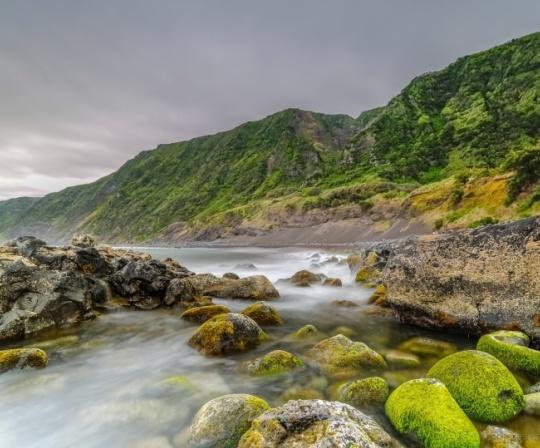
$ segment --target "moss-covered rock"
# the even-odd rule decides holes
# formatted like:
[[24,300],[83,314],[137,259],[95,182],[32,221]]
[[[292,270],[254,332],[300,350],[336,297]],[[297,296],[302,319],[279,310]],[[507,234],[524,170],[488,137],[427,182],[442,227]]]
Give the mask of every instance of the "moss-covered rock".
[[442,381],[446,386],[456,401],[468,416],[479,421],[489,423],[498,423],[507,421],[521,412],[524,406],[523,391],[511,373],[503,364],[490,354],[479,351],[470,350],[456,353],[439,360],[428,372],[428,376]]
[[159,383],[159,386],[166,387],[167,389],[174,390],[178,392],[182,392],[191,393],[197,390],[197,388],[186,376],[182,375],[175,375],[166,378]]
[[204,404],[194,417],[190,430],[190,435],[188,443],[188,448],[236,448],[241,437],[248,430],[255,419],[270,407],[262,398],[246,394],[232,394],[216,398]]
[[482,448],[522,448],[522,439],[520,435],[508,429],[489,425],[481,433]]
[[21,369],[29,367],[34,368],[42,368],[46,367],[48,360],[47,354],[43,350],[36,348],[23,348],[17,349],[0,350],[0,373],[15,369]]
[[385,285],[383,284],[379,284],[368,300],[369,305],[370,304],[375,304],[380,306],[384,306],[387,305],[387,289]]
[[252,427],[244,434],[237,448],[275,448],[284,447],[305,448],[318,447],[351,448],[367,447],[372,448],[392,447],[397,446],[390,436],[379,426],[375,420],[347,404],[320,400],[300,400],[287,402],[282,406],[265,412],[254,421]]
[[282,325],[283,320],[277,310],[269,305],[263,301],[252,304],[242,311],[242,314],[248,316],[260,325],[267,326],[273,326]]
[[540,392],[535,392],[537,393],[528,394],[524,396],[525,405],[524,408],[524,412],[530,415],[540,416]]
[[235,273],[231,272],[227,272],[222,275],[222,277],[228,279],[238,280],[241,278]]
[[283,350],[274,350],[261,357],[247,363],[245,368],[250,375],[260,376],[273,375],[285,373],[304,366],[304,362],[300,358],[293,354]]
[[195,348],[205,355],[226,355],[231,353],[240,352],[255,348],[261,344],[267,337],[257,323],[248,317],[241,314],[231,313],[218,315],[207,321],[198,328],[188,342],[191,347]]
[[398,346],[398,350],[410,352],[422,357],[441,357],[446,356],[457,351],[456,345],[448,342],[420,336],[416,336],[405,341]]
[[230,313],[231,311],[227,306],[221,305],[211,305],[207,306],[194,307],[189,309],[185,311],[181,314],[181,318],[189,321],[199,323],[203,323],[212,318],[218,315],[223,314]]
[[355,342],[343,335],[339,334],[330,338],[322,340],[309,350],[306,355],[318,364],[323,371],[328,374],[341,376],[345,377],[363,370],[367,368],[386,368],[386,362],[382,356],[362,342]]
[[293,400],[303,400],[324,399],[324,394],[319,390],[313,387],[291,386],[282,393],[280,397],[280,401],[284,403]]
[[380,282],[381,278],[381,272],[378,266],[379,262],[379,258],[375,252],[369,252],[366,256],[356,273],[355,280],[359,283],[374,287]]
[[289,280],[289,282],[296,286],[308,286],[312,284],[316,284],[321,283],[324,277],[322,274],[316,274],[311,272],[307,270],[302,270],[295,273]]
[[300,328],[295,332],[287,336],[285,339],[289,341],[296,342],[294,341],[301,342],[311,342],[316,341],[322,339],[325,335],[321,332],[315,326],[311,324],[307,324]]
[[347,326],[341,326],[335,327],[330,334],[335,335],[341,334],[350,338],[355,336],[359,333],[352,328]]
[[384,353],[385,359],[390,367],[401,368],[405,368],[416,367],[420,365],[420,361],[419,357],[412,353],[409,353],[397,350],[391,350]]
[[494,356],[511,369],[519,371],[540,379],[540,352],[528,347],[530,342],[527,335],[518,331],[509,331],[501,330],[482,336],[477,343],[477,349],[489,353]]
[[344,299],[339,299],[337,300],[333,300],[331,303],[331,305],[341,307],[345,307],[349,308],[352,307],[356,307],[359,305],[354,302],[350,300]]
[[342,286],[342,282],[341,279],[337,278],[329,278],[331,277],[324,279],[323,284],[323,286],[327,286],[340,287]]
[[72,347],[78,344],[80,340],[79,336],[75,335],[66,335],[57,338],[36,342],[32,342],[27,345],[27,347],[32,347],[39,348],[44,351],[64,349],[65,348]]
[[377,405],[384,404],[389,395],[389,388],[387,383],[382,377],[370,377],[343,384],[339,390],[339,400],[344,402],[359,407],[367,405]]
[[461,409],[443,383],[434,379],[415,379],[401,385],[391,393],[385,405],[385,412],[391,423],[400,434],[419,440],[424,448],[480,448],[480,438],[476,429],[465,413]]

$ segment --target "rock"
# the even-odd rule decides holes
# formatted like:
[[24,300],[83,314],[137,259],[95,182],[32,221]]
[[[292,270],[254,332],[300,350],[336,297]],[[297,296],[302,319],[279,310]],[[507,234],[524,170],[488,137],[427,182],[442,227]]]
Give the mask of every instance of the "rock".
[[306,355],[318,364],[325,373],[332,375],[349,375],[367,368],[386,368],[386,362],[382,356],[362,342],[354,342],[345,336],[341,335],[337,335],[330,338],[322,340],[309,350]]
[[324,277],[322,274],[315,274],[307,270],[302,270],[295,273],[288,281],[296,286],[308,286],[312,284],[320,283]]
[[477,344],[477,349],[489,353],[494,356],[511,369],[525,373],[536,378],[540,378],[540,351],[529,348],[529,337],[524,333],[516,331],[507,331],[501,330],[485,335],[480,338]]
[[281,407],[268,410],[253,421],[251,428],[241,438],[238,448],[268,448],[289,447],[300,448],[317,447],[322,448],[326,447],[339,448],[366,447],[372,448],[397,446],[393,440],[375,420],[349,405],[337,402],[331,402],[320,400],[299,400],[287,402]]
[[475,420],[488,423],[502,423],[516,416],[523,410],[524,404],[523,392],[517,381],[506,367],[494,357],[484,352],[470,350],[456,353],[439,360],[428,372],[428,377],[437,379],[444,383],[456,401],[468,416]]
[[409,368],[411,369],[389,370],[383,372],[381,376],[386,380],[388,384],[391,389],[395,389],[402,384],[412,380],[424,377],[426,372],[422,369],[416,368],[417,369]]
[[455,352],[457,349],[455,345],[444,341],[418,336],[407,340],[400,344],[398,348],[401,351],[405,351],[410,352],[422,357],[435,357],[439,358]]
[[342,307],[356,307],[359,305],[349,300],[342,299],[338,300],[335,300],[331,302],[332,305]]
[[202,324],[193,335],[188,342],[189,345],[206,355],[225,355],[258,347],[267,337],[258,324],[248,317],[241,314],[231,313],[216,316]]
[[80,234],[73,236],[73,237],[71,241],[71,245],[74,246],[82,248],[93,248],[95,245],[95,240],[91,235],[85,234]]
[[480,448],[480,438],[476,429],[465,413],[461,409],[443,383],[434,379],[416,379],[404,383],[391,393],[385,405],[385,412],[391,423],[399,433],[405,436],[410,436],[421,442],[423,447],[441,447]]
[[308,324],[302,327],[292,334],[286,337],[286,340],[293,341],[304,341],[306,342],[318,340],[324,337],[324,334],[319,331],[314,325]]
[[204,404],[194,417],[190,430],[190,437],[188,443],[188,448],[236,448],[241,437],[248,430],[255,419],[269,408],[268,404],[258,397],[246,394],[232,394],[216,398]]
[[339,400],[357,407],[369,405],[379,405],[385,403],[389,395],[389,388],[387,383],[382,377],[370,377],[344,384],[339,390]]
[[274,299],[279,297],[279,293],[272,284],[265,276],[261,275],[246,277],[239,280],[227,278],[222,278],[209,274],[200,274],[178,279],[171,281],[166,294],[165,302],[170,305],[177,303],[187,303],[193,301],[195,297],[203,295],[221,298],[245,299],[250,300],[267,300]]
[[530,394],[538,392],[540,392],[540,382],[537,383],[529,386],[525,389],[525,393],[527,394]]
[[286,373],[304,366],[303,361],[295,355],[283,350],[276,350],[271,352],[270,352],[263,356],[247,363],[246,370],[250,375],[259,376],[273,375]]
[[383,355],[389,366],[399,368],[416,367],[420,365],[420,359],[415,355],[411,353],[404,352],[396,350],[392,350],[387,352]]
[[357,332],[353,329],[349,327],[345,326],[339,326],[334,329],[333,329],[331,334],[334,335],[342,334],[343,335],[350,338],[356,336]]
[[383,284],[379,284],[376,288],[375,290],[368,300],[368,304],[373,304],[381,306],[385,306],[388,304],[387,301],[387,293],[386,286]]
[[539,306],[540,282],[540,216],[521,220],[448,233],[413,237],[373,245],[370,250],[377,252],[381,261],[381,282],[386,285],[388,293],[388,304],[399,316],[402,322],[430,328],[452,329],[467,334],[480,334],[491,330],[506,329],[523,331],[532,338],[533,347],[540,344]]
[[75,335],[67,335],[56,338],[32,343],[27,345],[30,347],[33,347],[48,351],[49,350],[56,350],[68,347],[72,347],[80,342],[79,336]]
[[340,287],[342,286],[342,282],[341,279],[337,278],[332,278],[328,277],[330,278],[325,278],[323,282],[323,286],[329,286]]
[[230,313],[231,311],[227,306],[221,305],[210,305],[208,306],[192,307],[182,313],[181,318],[189,321],[199,323],[203,323],[215,316],[222,314]]
[[366,255],[360,267],[357,271],[355,277],[355,281],[366,285],[375,287],[381,280],[381,273],[380,269],[381,265],[381,260],[375,251],[369,251]]
[[358,270],[362,263],[362,256],[358,254],[352,254],[347,256],[346,261],[347,265],[348,265],[351,272],[354,273]]
[[15,369],[22,369],[27,367],[36,368],[42,368],[46,367],[48,360],[47,354],[43,350],[35,348],[25,348],[21,349],[16,349],[0,350],[0,373]]
[[227,272],[222,275],[222,277],[228,279],[238,280],[241,278],[236,274],[231,272]]
[[540,416],[540,392],[535,392],[537,393],[528,394],[524,396],[525,403],[524,410],[525,413],[536,416]]
[[279,313],[274,308],[262,301],[252,304],[242,311],[242,314],[248,316],[260,325],[265,326],[273,326],[282,325],[283,321]]
[[520,435],[508,429],[495,426],[487,426],[480,434],[483,448],[522,448],[522,440]]

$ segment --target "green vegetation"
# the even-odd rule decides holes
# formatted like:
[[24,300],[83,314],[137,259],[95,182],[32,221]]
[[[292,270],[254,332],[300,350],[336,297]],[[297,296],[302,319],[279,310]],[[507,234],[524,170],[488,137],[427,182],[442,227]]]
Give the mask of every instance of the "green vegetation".
[[444,383],[456,401],[467,415],[475,420],[487,423],[502,423],[516,416],[522,411],[524,404],[523,392],[519,384],[508,369],[498,360],[489,354],[479,351],[470,350],[456,353],[448,356],[437,362],[428,372],[428,376],[439,380]]
[[473,222],[469,224],[468,228],[475,228],[487,225],[490,225],[495,224],[499,222],[498,219],[496,219],[490,216],[481,219]]
[[480,448],[480,437],[475,427],[453,398],[445,386],[439,381],[432,379],[416,379],[404,383],[392,392],[385,405],[386,414],[397,431],[401,434],[411,436],[421,442],[422,446],[429,448],[452,448],[456,447],[469,448]]
[[389,387],[386,381],[380,377],[370,377],[347,383],[340,387],[339,392],[339,400],[359,407],[369,405],[384,404],[389,395]]
[[474,55],[461,58],[443,70],[417,77],[385,106],[365,112],[355,119],[345,115],[327,115],[293,109],[284,110],[258,121],[248,122],[228,131],[183,142],[157,146],[155,150],[142,152],[114,173],[91,184],[73,187],[46,196],[39,200],[24,198],[0,203],[0,235],[8,237],[27,230],[50,240],[67,239],[75,230],[88,232],[111,241],[143,241],[165,235],[175,238],[186,234],[192,239],[213,239],[241,225],[270,229],[299,214],[319,215],[321,210],[355,206],[362,213],[383,216],[376,208],[406,210],[412,218],[420,216],[430,228],[463,227],[489,216],[499,219],[509,219],[538,212],[540,160],[540,33],[536,33]]
[[283,350],[275,350],[269,353],[268,353],[262,357],[248,363],[247,370],[250,375],[260,376],[275,375],[289,372],[296,369],[304,366],[303,361],[295,355]]

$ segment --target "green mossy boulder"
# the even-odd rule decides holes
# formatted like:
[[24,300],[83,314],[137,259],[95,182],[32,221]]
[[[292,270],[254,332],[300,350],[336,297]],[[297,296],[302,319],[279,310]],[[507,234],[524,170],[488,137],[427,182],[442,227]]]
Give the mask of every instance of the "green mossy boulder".
[[277,310],[263,301],[252,304],[242,311],[242,314],[248,316],[260,325],[265,326],[277,326],[283,324],[283,320]]
[[414,354],[401,351],[397,350],[391,350],[384,353],[385,359],[390,367],[399,368],[406,368],[417,367],[420,365],[420,361],[419,357]]
[[230,313],[231,311],[227,306],[221,305],[211,305],[207,306],[194,307],[189,309],[183,312],[180,317],[185,320],[198,323],[203,323],[212,318],[218,315],[223,314]]
[[448,355],[457,351],[457,347],[453,344],[448,342],[420,336],[416,336],[405,341],[398,346],[398,350],[410,352],[419,356],[428,358],[433,357],[439,358]]
[[384,368],[387,366],[383,357],[365,344],[361,342],[355,342],[343,335],[339,334],[330,338],[322,340],[309,350],[306,354],[309,358],[316,362],[325,373],[334,376],[346,377],[355,374],[366,369],[379,368]]
[[383,284],[379,284],[368,300],[368,304],[373,304],[381,306],[383,306],[387,305],[387,289],[385,285]]
[[189,345],[206,355],[225,355],[244,351],[258,347],[261,343],[267,339],[266,335],[256,322],[248,317],[241,314],[231,313],[216,316],[202,324],[195,332],[188,342]]
[[389,387],[386,381],[380,377],[370,377],[343,384],[339,390],[339,400],[357,407],[360,407],[368,405],[380,405],[385,403],[389,395]]
[[522,448],[522,439],[520,435],[508,429],[489,425],[481,433],[482,448]]
[[43,350],[36,348],[23,348],[19,349],[0,350],[0,373],[2,373],[14,369],[21,369],[29,367],[34,368],[42,368],[46,367],[48,360],[47,354]]
[[294,341],[303,342],[311,342],[316,341],[322,339],[325,335],[318,330],[314,325],[308,324],[302,327],[295,332],[287,336],[285,339],[289,341],[296,342]]
[[262,399],[252,395],[244,394],[232,394],[216,398],[204,404],[194,417],[190,430],[190,436],[188,442],[188,448],[236,448],[241,437],[250,427],[255,419],[269,408],[268,404]]
[[434,379],[416,379],[404,383],[391,393],[385,405],[385,412],[391,423],[400,434],[420,441],[424,448],[480,448],[480,437],[475,427],[453,398],[443,383]]
[[487,423],[499,423],[507,421],[517,415],[523,410],[524,404],[523,391],[511,373],[501,362],[491,355],[484,352],[471,350],[455,353],[440,360],[428,371],[428,377],[437,379],[444,383],[456,401],[467,415],[475,420]]
[[525,373],[536,378],[540,378],[540,352],[528,347],[530,342],[529,337],[524,333],[517,331],[509,331],[501,330],[482,336],[477,343],[477,350],[483,351],[489,353],[498,359],[510,369]]
[[304,366],[304,362],[297,356],[283,350],[274,350],[261,357],[247,363],[246,368],[247,372],[251,375],[258,376],[263,376],[280,374],[289,372]]

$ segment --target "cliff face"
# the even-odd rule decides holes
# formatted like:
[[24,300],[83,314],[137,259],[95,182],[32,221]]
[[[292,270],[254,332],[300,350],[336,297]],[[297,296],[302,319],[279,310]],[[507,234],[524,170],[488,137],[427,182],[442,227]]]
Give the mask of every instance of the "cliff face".
[[387,288],[389,305],[402,321],[425,327],[453,329],[468,333],[478,333],[492,329],[519,329],[531,336],[537,346],[540,340],[540,218],[532,218],[505,224],[486,226],[473,230],[410,238],[396,242],[379,244],[372,248],[383,259],[382,278]]

